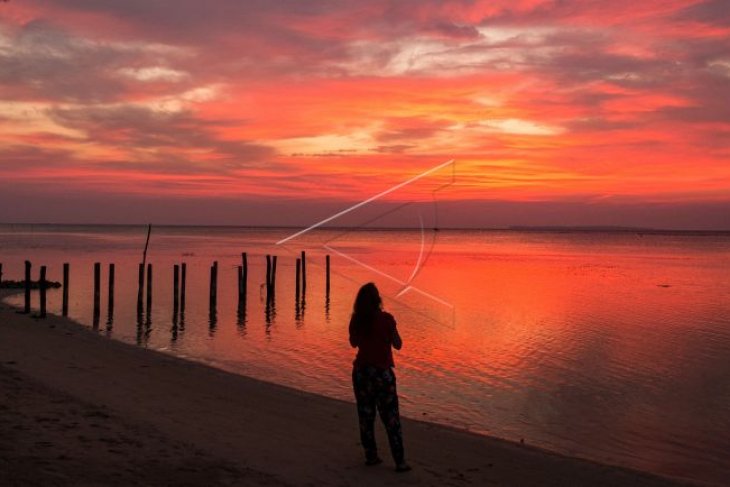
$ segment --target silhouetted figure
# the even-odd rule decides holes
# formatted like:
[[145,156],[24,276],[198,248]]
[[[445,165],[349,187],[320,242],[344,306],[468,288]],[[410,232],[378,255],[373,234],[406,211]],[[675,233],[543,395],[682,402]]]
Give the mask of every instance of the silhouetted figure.
[[371,282],[361,287],[355,301],[349,327],[349,339],[351,346],[359,348],[352,371],[353,386],[357,404],[361,442],[365,451],[366,465],[377,465],[383,461],[378,456],[374,433],[374,423],[377,410],[386,429],[393,458],[396,464],[396,471],[403,472],[411,469],[405,461],[393,359],[392,348],[401,349],[402,341],[397,329],[395,320],[392,315],[382,310],[382,303],[377,287]]

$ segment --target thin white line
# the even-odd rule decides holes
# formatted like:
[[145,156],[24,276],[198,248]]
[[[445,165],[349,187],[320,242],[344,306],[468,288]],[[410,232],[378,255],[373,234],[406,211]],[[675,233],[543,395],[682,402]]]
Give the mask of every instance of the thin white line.
[[409,285],[402,291],[396,296],[399,297],[404,294],[408,291],[411,290],[421,294],[440,303],[445,306],[451,309],[454,309],[454,305],[424,291],[418,288]]
[[312,225],[285,238],[277,242],[276,245],[280,245],[326,223],[336,219],[352,211],[376,200],[405,186],[442,168],[454,162],[454,158],[428,170],[416,176],[393,187],[352,206]]
[[[420,212],[418,216],[419,218],[420,227],[421,233],[421,244],[418,258],[416,264],[412,273],[406,282],[408,285],[412,282],[420,268],[425,246],[425,237],[424,230],[423,219]],[[402,290],[398,295],[402,294]]]
[[365,268],[373,272],[391,280],[396,283],[402,286],[406,286],[408,284],[392,276],[364,263],[325,244],[324,248],[335,253],[340,256]]

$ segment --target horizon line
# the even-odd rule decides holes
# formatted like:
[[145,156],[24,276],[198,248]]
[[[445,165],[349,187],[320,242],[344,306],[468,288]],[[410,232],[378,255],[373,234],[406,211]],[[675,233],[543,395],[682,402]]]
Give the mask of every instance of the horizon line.
[[[510,226],[490,227],[444,226],[424,228],[425,230],[440,231],[466,230],[483,231],[568,232],[577,232],[654,233],[700,233],[705,234],[716,233],[730,233],[730,229],[697,229],[610,225],[508,225]],[[208,224],[148,223],[73,223],[65,222],[61,223],[45,222],[0,222],[0,226],[31,226],[104,227],[148,227],[146,226],[169,228],[214,228],[265,229],[270,230],[279,229],[284,230],[301,228],[301,225],[259,225],[237,224]],[[403,230],[422,230],[417,226],[389,226],[364,228],[360,227],[340,226],[321,226],[313,230],[383,231],[388,230],[394,231]]]

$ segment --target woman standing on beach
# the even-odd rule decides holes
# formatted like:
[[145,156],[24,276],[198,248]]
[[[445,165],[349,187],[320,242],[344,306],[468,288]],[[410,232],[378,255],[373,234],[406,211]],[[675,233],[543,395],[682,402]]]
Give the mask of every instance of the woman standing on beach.
[[382,310],[382,302],[377,287],[371,282],[361,287],[355,301],[349,327],[349,339],[351,346],[358,349],[352,372],[353,386],[357,404],[361,442],[365,451],[366,465],[376,465],[382,462],[378,455],[374,434],[376,407],[387,432],[392,455],[396,464],[396,471],[403,472],[412,469],[405,461],[399,412],[392,348],[400,350],[402,346],[402,341],[397,329],[395,320],[392,315]]

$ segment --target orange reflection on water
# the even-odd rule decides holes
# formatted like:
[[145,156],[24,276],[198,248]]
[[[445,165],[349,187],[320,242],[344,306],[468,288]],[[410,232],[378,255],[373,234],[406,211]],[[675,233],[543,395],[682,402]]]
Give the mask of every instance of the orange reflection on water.
[[[61,262],[72,261],[71,316],[91,326],[91,271],[94,261],[117,263],[116,309],[111,324],[100,323],[100,331],[112,337],[212,364],[232,371],[351,401],[349,370],[354,354],[347,341],[347,325],[354,295],[361,283],[374,280],[381,288],[386,308],[396,316],[405,346],[395,357],[404,414],[535,444],[558,451],[669,474],[708,480],[723,478],[730,470],[718,453],[730,450],[730,370],[726,358],[730,352],[730,279],[722,269],[730,263],[730,238],[667,235],[438,231],[411,285],[438,298],[433,300],[413,290],[400,295],[403,286],[390,279],[407,280],[417,266],[422,239],[419,232],[395,231],[348,232],[321,230],[296,245],[307,250],[307,290],[303,306],[294,299],[296,252],[271,245],[285,235],[284,231],[245,229],[158,229],[149,258],[155,267],[154,302],[149,321],[136,324],[136,274],[141,236],[132,229],[81,229],[5,235],[5,275],[19,274],[28,248],[38,249],[34,260],[49,265],[49,278],[59,280]],[[172,265],[185,260],[189,266],[185,322],[174,325],[172,305]],[[337,249],[381,272],[376,272],[335,254],[329,308],[324,291],[324,253],[320,243],[337,238]],[[245,313],[238,313],[236,274],[242,249],[248,251],[250,268]],[[276,296],[272,307],[266,308],[264,254],[279,253]],[[208,304],[209,269],[213,260],[219,261],[219,294],[215,325],[211,326]],[[60,292],[49,295],[49,310],[59,309]]]

